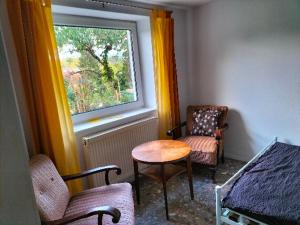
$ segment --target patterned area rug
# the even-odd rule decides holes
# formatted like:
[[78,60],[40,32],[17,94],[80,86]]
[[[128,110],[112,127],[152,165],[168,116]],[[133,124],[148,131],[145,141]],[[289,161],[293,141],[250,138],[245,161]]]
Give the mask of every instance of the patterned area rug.
[[194,225],[211,225],[215,224],[215,196],[214,189],[217,184],[222,184],[240,169],[245,163],[243,162],[230,159],[225,159],[225,163],[219,165],[215,177],[215,183],[212,179],[212,171],[206,168],[202,168],[195,166],[193,168],[193,178],[195,199],[191,202],[190,197],[187,175],[185,174],[175,177],[168,181],[167,185],[170,221],[166,221],[163,193],[161,183],[145,177],[140,178],[140,186],[141,204],[135,206],[136,214],[136,225],[183,225],[187,224]]

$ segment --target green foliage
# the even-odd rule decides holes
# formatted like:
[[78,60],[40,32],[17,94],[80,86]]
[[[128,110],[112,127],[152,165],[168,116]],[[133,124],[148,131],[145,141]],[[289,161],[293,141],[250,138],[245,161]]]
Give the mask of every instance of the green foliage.
[[135,90],[133,90],[133,81],[131,77],[130,68],[128,40],[128,31],[119,29],[89,28],[85,27],[63,26],[55,26],[55,31],[65,82],[65,86],[72,114],[76,114],[114,105],[135,101],[136,99]]

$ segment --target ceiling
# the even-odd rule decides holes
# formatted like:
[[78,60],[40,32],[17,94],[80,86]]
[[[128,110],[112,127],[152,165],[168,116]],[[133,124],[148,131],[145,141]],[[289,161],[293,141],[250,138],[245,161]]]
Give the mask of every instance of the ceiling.
[[194,6],[209,2],[210,0],[132,0],[134,1],[147,3],[154,4],[169,4],[181,6]]

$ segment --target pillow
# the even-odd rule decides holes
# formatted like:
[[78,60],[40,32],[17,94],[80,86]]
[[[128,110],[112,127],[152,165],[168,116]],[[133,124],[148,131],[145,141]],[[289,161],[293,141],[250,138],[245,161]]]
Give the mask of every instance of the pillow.
[[201,110],[195,110],[193,113],[193,124],[191,132],[191,135],[210,136],[214,136],[214,132],[218,126],[219,120],[221,113],[220,111],[211,109],[205,110],[199,109]]

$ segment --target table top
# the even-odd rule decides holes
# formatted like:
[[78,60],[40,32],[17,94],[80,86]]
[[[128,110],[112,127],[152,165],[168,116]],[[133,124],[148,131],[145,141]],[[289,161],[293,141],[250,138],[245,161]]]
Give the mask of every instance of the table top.
[[136,161],[152,164],[159,164],[175,162],[180,160],[186,157],[190,154],[191,150],[191,148],[185,143],[180,141],[170,140],[155,140],[157,141],[153,141],[142,144],[134,148],[132,152],[132,156]]

